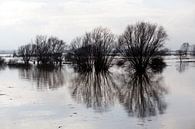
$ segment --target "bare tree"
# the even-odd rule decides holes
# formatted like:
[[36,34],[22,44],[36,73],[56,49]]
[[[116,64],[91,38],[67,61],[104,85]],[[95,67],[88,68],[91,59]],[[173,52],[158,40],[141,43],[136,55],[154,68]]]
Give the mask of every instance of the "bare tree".
[[189,43],[185,42],[187,43],[183,43],[180,48],[180,49],[186,57],[188,52],[188,51],[190,47]]
[[[55,37],[51,37],[47,38],[47,36],[39,35],[37,36],[36,37],[34,43],[26,45],[21,46],[18,50],[18,56],[22,56],[25,63],[25,64],[29,64],[29,62],[31,58],[32,57],[36,58],[38,66],[40,64],[46,65],[49,64],[55,65],[53,64],[62,65],[63,55],[64,49],[65,51],[66,46],[65,42],[63,40],[59,40],[59,39]],[[35,61],[34,62],[35,64]]]
[[75,39],[75,40],[72,41],[71,45],[71,49],[72,57],[75,63],[81,68],[78,69],[87,70],[91,70],[94,68],[95,71],[98,72],[96,71],[108,70],[108,69],[111,65],[114,55],[110,56],[108,55],[111,55],[113,51],[113,45],[115,41],[115,37],[109,30],[105,28],[100,27],[95,29],[91,32],[87,33],[83,36]]
[[113,58],[114,58],[113,51],[115,41],[115,37],[114,34],[111,33],[110,30],[109,30],[105,28],[100,28],[102,27],[94,29],[94,30],[91,34],[91,41],[94,45],[93,51],[93,55],[95,59],[94,62],[95,70],[98,71],[104,70],[108,70],[111,65]]
[[195,55],[195,45],[192,45],[191,47],[192,55]]
[[42,35],[38,35],[35,40],[36,47],[36,51],[37,63],[40,64],[40,63],[43,64],[52,64],[52,65],[56,63],[56,64],[60,64],[61,66],[63,58],[63,53],[66,47],[66,45],[64,41],[63,40],[59,40],[59,39],[55,37],[51,37],[47,38],[47,37]]
[[75,65],[74,65],[76,70],[84,72],[87,71],[91,71],[93,67],[92,64],[92,60],[91,47],[85,43],[88,42],[89,39],[85,38],[85,36],[82,37],[78,37],[74,39],[71,43],[70,47],[70,51],[68,55],[69,55],[69,60],[72,61],[73,64],[77,64]]
[[28,65],[30,60],[33,55],[35,51],[35,46],[32,44],[26,44],[28,45],[24,45],[20,47],[19,46],[18,52],[18,56],[22,57],[25,64]]
[[36,50],[37,64],[39,65],[41,61],[42,64],[46,64],[49,59],[48,60],[49,56],[49,45],[47,43],[47,37],[42,35],[37,35],[39,36],[36,36],[35,42],[36,46]]
[[186,57],[188,53],[188,51],[190,47],[189,43],[183,43],[180,48],[180,49],[176,51],[176,53],[178,56],[180,60],[181,63],[182,59]]
[[182,62],[182,60],[185,54],[184,53],[182,50],[178,50],[177,49],[176,54],[179,58],[180,62]]
[[82,41],[82,37],[78,37],[74,39],[73,39],[70,44],[70,50],[74,51],[75,50],[82,47],[83,45]]
[[134,70],[139,70],[143,71],[150,65],[148,65],[153,57],[157,55],[157,54],[163,46],[164,43],[167,38],[168,37],[166,32],[162,26],[159,27],[155,24],[148,23],[144,22],[140,22],[134,25],[128,25],[124,33],[120,36],[118,41],[121,54],[129,61],[131,65]]
[[52,60],[57,63],[56,64],[60,63],[58,64],[62,65],[63,55],[64,49],[65,51],[66,46],[65,42],[62,40],[57,39],[59,38],[54,37],[50,37],[48,40],[48,44],[50,47],[50,53],[52,56]]
[[1,67],[4,63],[5,65],[5,58],[4,60],[1,56],[0,59],[0,70],[1,68]]

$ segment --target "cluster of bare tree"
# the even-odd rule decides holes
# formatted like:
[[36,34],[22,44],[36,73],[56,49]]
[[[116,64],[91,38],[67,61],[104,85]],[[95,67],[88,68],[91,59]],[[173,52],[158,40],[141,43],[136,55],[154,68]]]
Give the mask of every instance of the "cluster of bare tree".
[[[160,82],[162,78],[158,78],[154,76],[156,72],[162,72],[163,68],[165,68],[161,66],[164,65],[163,60],[159,54],[162,49],[167,37],[166,31],[160,26],[159,28],[157,25],[143,22],[133,25],[129,25],[126,29],[123,34],[119,36],[118,40],[115,40],[114,36],[111,32],[106,30],[102,28],[98,28],[80,38],[77,38],[71,45],[71,52],[70,56],[75,65],[79,69],[78,76],[73,82],[72,93],[73,97],[77,99],[86,103],[87,107],[92,107],[96,109],[101,109],[101,107],[105,108],[112,104],[112,100],[119,97],[119,102],[123,105],[130,115],[136,115],[139,117],[143,117],[156,115],[158,112],[163,113],[166,108],[166,104],[162,98],[166,92],[166,88],[162,87]],[[120,60],[123,60],[124,64],[129,66],[127,70],[123,71],[124,75],[122,74],[118,76],[114,79],[111,78],[111,75],[108,69],[111,65],[116,54],[116,52],[120,54]],[[122,84],[122,86],[119,86],[116,84]],[[118,81],[116,83],[115,79]]]
[[[86,33],[84,36],[78,37],[72,41],[70,48],[69,59],[70,60],[75,64],[78,71],[80,71],[82,70],[83,72],[88,71],[92,71],[93,69],[97,72],[99,72],[103,70],[108,70],[108,69],[111,65],[112,61],[114,57],[114,47],[115,39],[114,34],[112,34],[109,30],[105,28],[100,27],[95,29],[91,32]],[[111,55],[112,53],[112,57]]]
[[[123,105],[130,115],[133,114],[139,117],[143,117],[155,115],[158,112],[163,113],[166,108],[166,104],[162,98],[166,91],[160,84],[161,78],[156,79],[154,75],[157,72],[162,72],[164,64],[160,53],[165,50],[163,46],[168,36],[164,28],[155,24],[144,22],[140,22],[133,25],[129,25],[124,32],[117,38],[112,32],[105,28],[100,27],[88,32],[82,36],[77,38],[72,41],[69,47],[69,51],[66,57],[67,60],[71,62],[79,74],[78,78],[73,81],[72,94],[75,98],[85,102],[88,107],[93,107],[97,109],[100,107],[106,107],[110,105],[115,98],[115,96],[120,98],[119,102]],[[65,43],[63,41],[53,37],[48,38],[45,36],[37,36],[34,43],[23,46],[19,48],[18,53],[19,56],[23,57],[25,64],[28,64],[31,58],[35,58],[38,64],[61,64],[65,47]],[[125,75],[116,76],[124,78],[124,80],[117,82],[112,79],[109,69],[117,60],[116,55],[119,55],[125,67],[126,66],[130,66],[124,71]],[[124,86],[117,87],[117,84],[121,84]]]
[[[161,25],[160,27],[155,24],[151,24],[146,22],[139,22],[138,24],[132,25],[127,26],[127,27],[123,34],[118,37],[118,40],[116,37],[110,30],[101,27],[97,28],[92,31],[87,33],[80,37],[75,38],[70,44],[69,51],[66,55],[66,59],[72,62],[76,66],[77,70],[88,71],[94,70],[97,72],[104,70],[108,70],[111,65],[116,54],[120,55],[126,59],[132,66],[135,69],[139,68],[140,70],[144,69],[149,66],[154,58],[157,57],[159,58],[159,53],[161,53],[163,48],[164,43],[167,38],[167,34]],[[23,58],[25,64],[29,64],[29,61],[32,59],[37,62],[38,65],[43,64],[61,65],[63,60],[63,53],[66,47],[66,43],[55,37],[51,37],[47,38],[46,36],[38,35],[33,43],[22,46],[18,49],[17,55]]]
[[159,28],[157,25],[144,22],[141,22],[134,25],[129,25],[123,34],[118,37],[118,42],[115,37],[111,32],[104,28],[97,28],[90,33],[86,33],[83,37],[77,38],[71,43],[71,53],[68,54],[69,58],[78,66],[77,68],[84,70],[91,70],[93,66],[97,72],[106,69],[110,67],[114,57],[115,57],[116,53],[121,53],[119,54],[127,60],[131,65],[133,69],[142,70],[146,69],[152,63],[154,58],[159,58],[159,53],[161,52],[164,43],[167,38],[166,31],[160,26]]
[[65,42],[63,40],[59,40],[59,39],[55,37],[51,37],[47,38],[48,37],[40,35],[38,36],[37,36],[34,42],[26,45],[20,46],[17,52],[17,55],[20,57],[22,57],[25,64],[28,65],[30,60],[33,59],[34,59],[34,64],[36,60],[39,66],[40,64],[43,65],[62,65],[63,55],[64,49],[65,51],[66,46]]
[[[131,68],[137,72],[144,72],[147,68],[151,66],[152,61],[153,63],[155,58],[160,58],[158,54],[163,47],[164,43],[167,38],[167,36],[166,32],[162,26],[158,27],[157,25],[143,22],[133,25],[129,25],[126,29],[124,33],[120,36],[119,37],[118,44],[119,42],[119,47],[118,47],[120,52],[130,64]],[[159,60],[157,61],[162,61],[160,60]]]

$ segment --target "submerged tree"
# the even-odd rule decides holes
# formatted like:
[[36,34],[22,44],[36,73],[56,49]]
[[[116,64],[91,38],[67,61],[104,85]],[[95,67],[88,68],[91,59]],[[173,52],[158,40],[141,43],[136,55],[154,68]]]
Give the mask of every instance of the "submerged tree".
[[49,43],[47,44],[51,47],[49,48],[50,52],[49,53],[53,56],[51,57],[56,64],[62,65],[63,55],[64,49],[65,51],[66,46],[65,42],[62,40],[60,40],[56,37],[50,37],[47,42]]
[[62,65],[63,55],[64,49],[65,51],[66,46],[65,42],[63,40],[59,40],[59,39],[55,37],[51,37],[47,38],[47,36],[39,35],[37,35],[35,40],[34,43],[21,46],[18,50],[18,56],[23,58],[25,64],[29,64],[29,62],[32,57],[36,58],[38,66],[39,65],[58,65]]
[[186,57],[187,57],[188,51],[190,46],[189,43],[183,43],[180,48],[180,49],[176,51],[176,53],[179,58],[180,62],[182,62],[182,59]]
[[189,43],[185,42],[187,43],[183,43],[180,48],[180,49],[186,57],[188,52],[188,51],[190,47]]
[[88,39],[83,37],[78,37],[72,41],[71,44],[70,54],[69,52],[70,56],[71,55],[69,59],[73,63],[75,70],[79,71],[80,72],[92,71],[93,66],[92,62],[91,47],[90,45],[86,45],[85,41],[86,42],[88,42]]
[[38,37],[37,35],[35,40],[36,48],[36,54],[37,62],[38,66],[41,62],[41,64],[45,64],[49,63],[50,59],[49,49],[50,47],[48,43],[47,42],[47,37],[42,35],[38,35]]
[[176,54],[179,58],[179,59],[181,63],[184,56],[184,54],[182,50],[178,50],[177,49]]
[[119,92],[119,90],[114,81],[114,80],[111,75],[112,75],[109,71],[109,69],[113,60],[114,56],[113,52],[114,50],[115,37],[108,29],[99,27],[81,37],[79,37],[72,41],[71,46],[70,54],[71,59],[70,59],[73,63],[74,68],[78,71],[78,75],[73,81],[72,91],[72,95],[77,101],[85,103],[87,107],[91,107],[95,109],[95,110],[102,111],[106,110],[109,106],[113,104]]
[[194,57],[195,53],[195,45],[191,45],[191,49],[192,53],[191,53]]
[[163,113],[166,108],[166,104],[162,98],[166,92],[165,88],[161,87],[160,82],[161,78],[156,79],[155,73],[161,73],[164,67],[165,67],[165,63],[164,63],[160,53],[167,38],[168,37],[165,30],[160,26],[159,28],[157,25],[143,22],[133,25],[129,25],[123,34],[119,38],[118,43],[119,41],[119,50],[121,53],[129,63],[130,67],[129,67],[127,76],[124,77],[124,83],[120,93],[121,93],[121,102],[129,113],[131,115],[135,115],[139,117],[144,117],[156,115],[158,113]]
[[157,56],[159,52],[163,47],[163,45],[167,38],[168,37],[166,32],[162,26],[159,27],[155,24],[148,23],[144,22],[141,22],[134,25],[128,25],[125,31],[119,38],[118,43],[119,41],[120,50],[121,54],[128,60],[132,68],[135,70],[143,71],[144,72],[151,62],[153,57]]
[[1,56],[0,59],[0,70],[5,63],[5,58],[4,60]]
[[78,70],[85,70],[90,71],[94,69],[97,72],[108,70],[111,65],[112,61],[114,57],[113,50],[114,47],[113,46],[115,41],[115,37],[109,30],[105,28],[100,27],[95,29],[91,32],[87,33],[83,36],[75,39],[71,44],[72,61],[77,65]]
[[26,44],[28,45],[24,45],[20,47],[19,46],[18,52],[18,56],[22,57],[23,61],[24,61],[25,65],[28,65],[30,60],[32,56],[35,52],[36,46],[33,44]]

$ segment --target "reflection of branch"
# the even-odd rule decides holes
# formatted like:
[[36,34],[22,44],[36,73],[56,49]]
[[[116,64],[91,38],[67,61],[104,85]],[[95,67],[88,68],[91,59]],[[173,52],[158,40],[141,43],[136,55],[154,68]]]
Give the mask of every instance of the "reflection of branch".
[[184,61],[180,61],[180,63],[176,65],[176,70],[181,73],[185,71],[188,67],[189,66],[189,62]]
[[5,69],[5,65],[4,64],[0,64],[0,70],[4,70]]
[[157,114],[158,111],[160,114],[163,113],[166,108],[166,104],[163,99],[163,95],[168,91],[163,87],[161,86],[160,82],[162,81],[162,77],[155,78],[155,76],[151,74],[145,73],[141,74],[135,73],[128,76],[124,79],[128,79],[128,81],[124,81],[124,86],[121,90],[121,102],[125,107],[129,114],[134,116],[135,115],[138,117],[142,117],[153,116]]
[[51,70],[47,69],[39,69],[34,67],[30,69],[20,69],[20,75],[22,78],[30,80],[36,82],[38,90],[39,89],[55,89],[61,86],[63,86],[63,85],[65,82],[64,74],[61,69],[49,69]]
[[95,109],[95,110],[102,111],[106,110],[109,106],[113,104],[115,99],[116,99],[119,92],[119,90],[114,81],[110,73],[106,72],[98,73],[89,72],[91,73],[78,74],[78,76],[73,80],[72,91],[72,95],[78,102],[82,102],[86,104],[87,107],[91,107]]

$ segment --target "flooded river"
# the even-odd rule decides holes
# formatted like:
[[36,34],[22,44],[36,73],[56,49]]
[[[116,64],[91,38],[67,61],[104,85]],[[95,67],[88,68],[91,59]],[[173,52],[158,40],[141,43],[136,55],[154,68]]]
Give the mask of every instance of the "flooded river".
[[185,61],[181,63],[174,59],[166,59],[166,68],[160,73],[153,74],[151,73],[147,73],[142,76],[123,74],[123,68],[119,68],[118,66],[113,66],[108,73],[100,73],[96,75],[89,73],[80,74],[75,72],[69,65],[65,65],[60,69],[39,69],[35,67],[27,68],[1,67],[0,72],[0,129],[7,129],[83,129],[148,129],[195,129],[195,81],[194,77],[195,71],[195,62],[191,61]]

